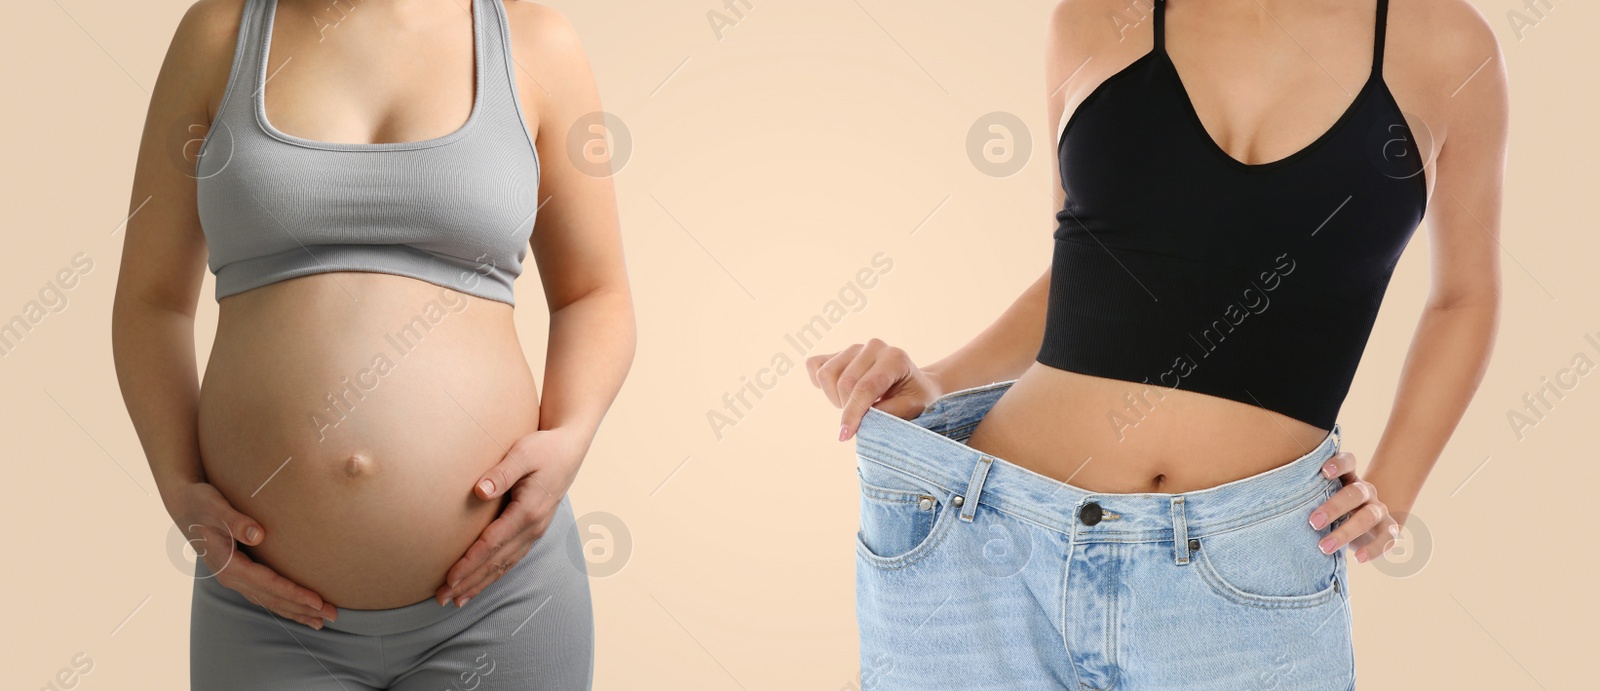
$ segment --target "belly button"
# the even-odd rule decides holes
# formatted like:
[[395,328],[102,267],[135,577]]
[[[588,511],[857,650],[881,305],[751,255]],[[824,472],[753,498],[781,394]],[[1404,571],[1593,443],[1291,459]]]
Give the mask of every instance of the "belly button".
[[357,453],[351,455],[345,462],[344,467],[344,471],[347,477],[352,478],[358,478],[372,475],[374,470],[372,460],[364,454]]
[[1153,480],[1154,489],[1159,490],[1165,482],[1165,478],[1164,474],[1157,474]]

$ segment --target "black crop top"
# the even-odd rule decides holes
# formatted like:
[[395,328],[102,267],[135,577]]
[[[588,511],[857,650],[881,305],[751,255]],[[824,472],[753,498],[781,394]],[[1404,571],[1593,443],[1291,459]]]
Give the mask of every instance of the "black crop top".
[[1378,0],[1371,74],[1344,113],[1315,141],[1285,158],[1262,164],[1241,163],[1216,144],[1203,126],[1163,45],[1165,0],[1155,0],[1153,49],[1102,83],[1076,108],[1063,131],[1058,152],[1066,203],[1058,215],[1044,339],[1036,360],[1044,365],[1085,374],[1186,390],[1247,403],[1330,430],[1345,398],[1399,256],[1424,215],[1428,195],[1420,152],[1381,71],[1388,0]]

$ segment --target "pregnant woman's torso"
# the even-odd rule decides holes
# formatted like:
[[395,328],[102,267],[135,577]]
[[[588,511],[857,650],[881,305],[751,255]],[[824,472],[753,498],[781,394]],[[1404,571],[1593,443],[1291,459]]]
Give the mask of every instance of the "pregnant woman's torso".
[[539,184],[534,113],[521,111],[502,0],[472,0],[468,14],[455,5],[395,8],[374,6],[329,25],[325,6],[282,0],[242,2],[230,85],[214,94],[215,114],[196,169],[197,198],[218,291],[220,322],[201,388],[198,427],[205,475],[238,510],[262,523],[267,536],[249,555],[341,608],[386,609],[427,600],[502,507],[475,497],[473,487],[518,438],[538,429],[539,397],[514,326],[511,289],[529,245]]
[[[1279,17],[1290,29],[1255,24],[1193,3],[1157,5],[1093,51],[1093,61],[1077,56],[1061,73],[1074,73],[1057,97],[1078,105],[1066,109],[1062,175],[1069,196],[1059,232],[1049,311],[1062,321],[1047,331],[1044,350],[972,432],[969,446],[1076,486],[1101,492],[1184,492],[1223,484],[1275,468],[1312,450],[1332,428],[1327,407],[1341,400],[1393,261],[1422,214],[1436,141],[1417,122],[1440,123],[1439,105],[1426,94],[1427,77],[1400,59],[1413,39],[1406,3],[1376,5],[1388,37],[1379,35],[1371,1],[1329,10],[1310,8]],[[1319,49],[1314,61],[1284,31]],[[1402,114],[1389,99],[1402,92],[1410,110]],[[1188,385],[1212,376],[1209,395]],[[1382,149],[1403,136],[1414,148]],[[1301,406],[1257,404],[1256,395]],[[1089,30],[1067,34],[1092,44]],[[1302,200],[1310,210],[1279,211]]]
[[500,461],[512,441],[537,429],[539,397],[516,334],[510,306],[407,278],[375,273],[326,273],[278,283],[222,300],[216,339],[202,382],[199,415],[200,443],[206,475],[237,509],[261,522],[268,536],[250,555],[338,606],[381,610],[430,598],[446,572],[497,514],[501,504],[478,499],[471,491],[481,474]]

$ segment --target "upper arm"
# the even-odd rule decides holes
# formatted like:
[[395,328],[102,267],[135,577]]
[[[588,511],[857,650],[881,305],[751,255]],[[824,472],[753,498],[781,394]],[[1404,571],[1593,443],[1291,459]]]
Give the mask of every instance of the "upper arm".
[[[1148,26],[1151,14],[1141,3],[1128,4],[1115,0],[1059,0],[1048,17],[1045,57],[1045,95],[1047,107],[1047,123],[1053,153],[1059,150],[1059,139],[1069,105],[1081,103],[1101,81],[1132,60],[1136,50],[1148,50],[1150,42]],[[1059,166],[1052,164],[1052,188],[1057,210],[1065,203],[1065,197]]]
[[[1045,54],[1044,85],[1047,110],[1046,125],[1051,135],[1048,140],[1052,145],[1052,151],[1059,147],[1058,137],[1062,118],[1065,108],[1065,96],[1070,86],[1068,82],[1075,68],[1087,58],[1080,42],[1073,40],[1073,13],[1078,0],[1060,0],[1053,9],[1047,24]],[[1058,207],[1065,201],[1058,166],[1052,165],[1052,192]]]
[[1504,60],[1492,29],[1470,4],[1459,0],[1440,7],[1433,73],[1444,125],[1427,216],[1433,251],[1431,304],[1442,305],[1496,301],[1499,291],[1500,224],[1509,117],[1508,83]]
[[213,106],[220,102],[232,61],[243,4],[241,0],[199,0],[188,9],[175,31],[152,91],[138,151],[116,295],[116,301],[133,300],[192,315],[205,274],[206,248],[196,205],[194,170],[199,143],[211,123]]
[[612,133],[604,129],[599,118],[602,108],[592,70],[573,26],[556,10],[527,2],[507,2],[506,6],[516,64],[516,74],[526,119],[535,129],[536,147],[540,161],[539,208],[531,244],[550,309],[555,310],[595,290],[624,288],[626,279],[611,167],[622,163],[590,158],[591,147],[584,144],[576,154],[568,149],[575,129],[583,141],[604,139],[605,154],[609,155]]

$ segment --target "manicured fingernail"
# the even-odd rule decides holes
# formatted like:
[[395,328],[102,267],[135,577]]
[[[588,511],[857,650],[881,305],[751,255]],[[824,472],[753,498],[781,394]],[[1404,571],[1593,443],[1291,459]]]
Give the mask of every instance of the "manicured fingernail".
[[1356,552],[1356,558],[1358,563],[1362,563],[1366,562],[1368,558],[1366,552],[1363,550]]
[[848,428],[846,424],[841,424],[839,431],[839,436],[838,438],[841,442],[847,439],[848,433]]
[[464,597],[458,602],[458,607],[465,607],[472,597]]
[[1310,515],[1310,525],[1315,529],[1320,529],[1325,525],[1327,518],[1326,514],[1321,511],[1317,511]]
[[1319,549],[1325,554],[1331,554],[1334,548],[1335,540],[1330,536],[1323,539],[1319,542]]
[[495,489],[494,483],[488,479],[482,479],[478,485],[479,489],[486,494],[492,495]]
[[256,542],[259,538],[260,530],[253,525],[246,528],[245,533],[245,538],[247,542],[252,543]]
[[1323,466],[1322,470],[1324,475],[1329,478],[1335,477],[1336,467],[1335,463],[1329,462]]

